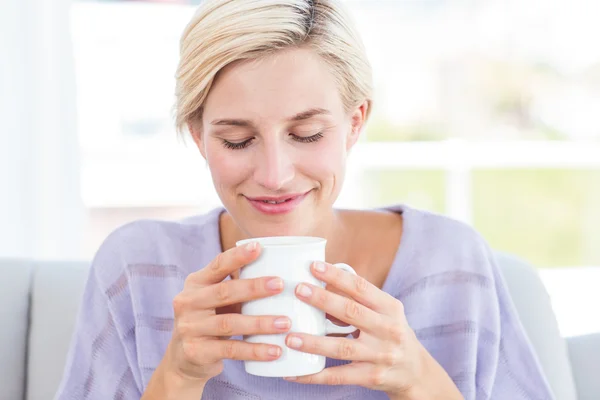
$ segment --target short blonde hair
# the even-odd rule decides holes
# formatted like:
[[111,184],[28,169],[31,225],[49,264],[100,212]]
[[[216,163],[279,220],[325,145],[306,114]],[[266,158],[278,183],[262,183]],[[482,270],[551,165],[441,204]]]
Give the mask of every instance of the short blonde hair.
[[260,59],[278,51],[295,47],[304,47],[312,49],[329,65],[336,79],[344,106],[349,111],[365,101],[369,102],[369,113],[372,100],[372,71],[361,39],[348,12],[338,0],[204,0],[182,34],[180,45],[180,60],[176,75],[176,100],[175,109],[177,130],[181,132],[190,123],[201,118],[204,103],[217,74],[226,66],[237,61]]

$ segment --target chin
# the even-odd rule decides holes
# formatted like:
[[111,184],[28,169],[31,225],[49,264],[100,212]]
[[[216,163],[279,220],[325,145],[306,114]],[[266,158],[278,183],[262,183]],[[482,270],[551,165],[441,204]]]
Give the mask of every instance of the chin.
[[262,222],[255,221],[254,226],[250,226],[248,231],[252,237],[263,237],[286,236],[311,236],[308,227],[300,225],[306,225],[306,219],[302,220],[304,224],[299,224],[297,218],[291,218],[287,221],[269,222],[266,221]]

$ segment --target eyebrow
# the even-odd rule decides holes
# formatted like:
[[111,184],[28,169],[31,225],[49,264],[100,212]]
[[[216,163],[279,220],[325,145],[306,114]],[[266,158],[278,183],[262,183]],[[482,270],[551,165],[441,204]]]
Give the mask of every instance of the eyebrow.
[[[325,109],[321,108],[314,108],[301,112],[285,120],[290,121],[300,121],[307,120],[316,116],[321,115],[331,115],[331,112]],[[216,119],[211,122],[211,125],[224,126],[224,125],[229,126],[252,127],[254,126],[253,122],[249,120],[241,119]]]

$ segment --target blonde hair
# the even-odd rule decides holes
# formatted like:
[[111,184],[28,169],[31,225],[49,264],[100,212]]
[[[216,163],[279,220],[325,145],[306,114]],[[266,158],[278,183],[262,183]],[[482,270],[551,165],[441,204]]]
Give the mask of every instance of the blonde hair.
[[342,101],[348,111],[368,100],[370,112],[372,99],[372,71],[361,39],[350,16],[338,0],[204,0],[182,34],[180,45],[180,60],[176,76],[176,100],[175,109],[177,130],[181,132],[187,124],[201,118],[204,103],[217,74],[225,67],[236,61],[255,60],[285,49],[296,47],[305,47],[314,50],[330,67],[336,78]]

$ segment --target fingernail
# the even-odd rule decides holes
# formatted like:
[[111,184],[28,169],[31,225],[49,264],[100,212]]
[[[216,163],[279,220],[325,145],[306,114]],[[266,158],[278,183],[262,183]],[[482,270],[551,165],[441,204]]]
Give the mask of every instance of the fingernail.
[[290,337],[288,340],[288,346],[292,348],[298,349],[302,347],[303,341],[298,337]]
[[321,262],[315,262],[314,265],[314,269],[319,272],[322,273],[323,273],[327,270],[327,266],[325,263]]
[[283,283],[282,279],[278,278],[273,278],[273,279],[268,280],[266,285],[269,290],[277,291],[282,289],[283,287]]
[[257,243],[255,242],[249,242],[245,247],[246,251],[250,253],[254,252],[255,251],[257,247]]
[[285,317],[281,317],[274,320],[274,326],[278,329],[287,329],[289,328],[291,324],[289,319]]
[[312,293],[312,289],[308,286],[304,284],[300,284],[297,289],[297,294],[303,297],[310,297]]
[[277,357],[280,355],[281,351],[282,350],[278,347],[269,347],[267,351],[270,356]]
[[296,381],[297,379],[297,377],[292,376],[290,377],[284,377],[285,380],[292,381]]

